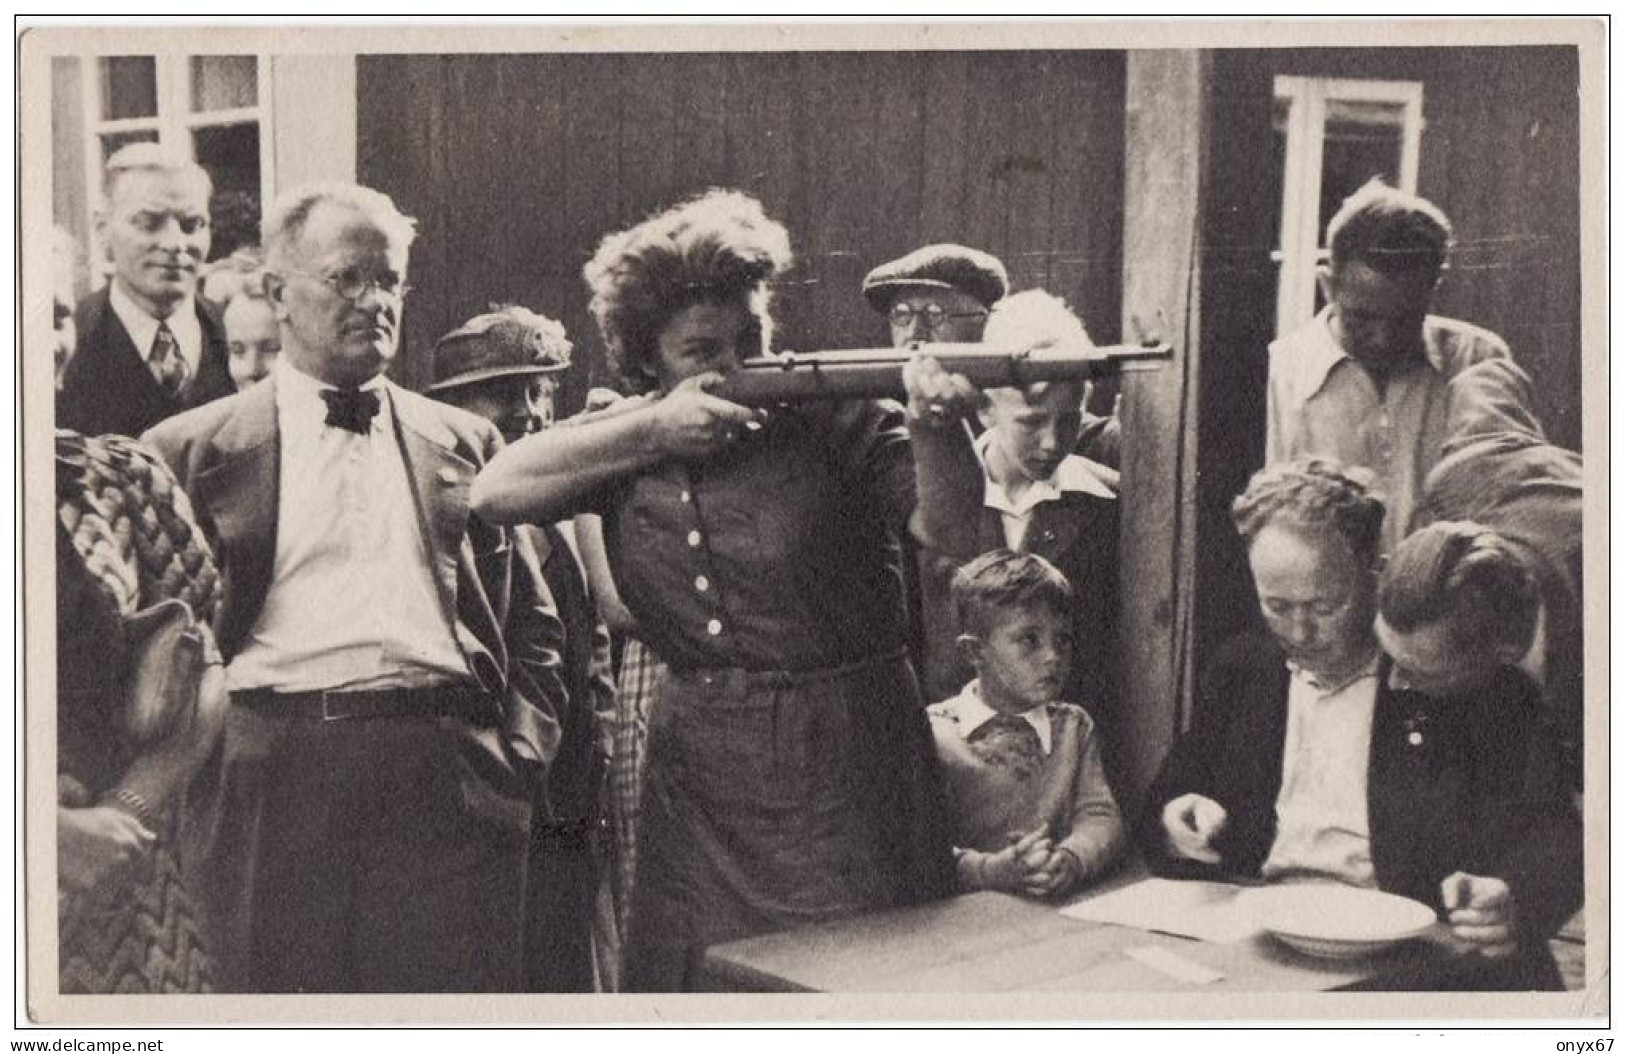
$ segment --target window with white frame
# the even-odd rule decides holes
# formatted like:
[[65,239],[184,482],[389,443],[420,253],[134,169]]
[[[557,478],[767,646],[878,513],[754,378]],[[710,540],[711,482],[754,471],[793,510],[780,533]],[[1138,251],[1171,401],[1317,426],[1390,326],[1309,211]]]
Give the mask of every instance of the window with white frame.
[[1279,265],[1277,335],[1288,333],[1311,320],[1320,307],[1316,268],[1326,258],[1325,227],[1343,199],[1375,176],[1411,193],[1416,191],[1421,136],[1423,87],[1422,83],[1276,76],[1274,83],[1274,130],[1279,199],[1276,260]]
[[239,247],[258,243],[262,205],[274,192],[270,76],[269,58],[258,55],[133,55],[100,57],[83,62],[87,182],[91,210],[98,206],[105,162],[118,149],[132,142],[153,141],[186,154],[205,168],[213,179],[211,259],[223,257]]

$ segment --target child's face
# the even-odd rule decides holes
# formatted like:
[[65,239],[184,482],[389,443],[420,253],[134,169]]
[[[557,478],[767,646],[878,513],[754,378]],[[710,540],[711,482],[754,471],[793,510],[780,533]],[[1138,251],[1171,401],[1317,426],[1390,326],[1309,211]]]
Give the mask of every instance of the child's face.
[[992,432],[992,442],[998,445],[1006,461],[1034,482],[1050,478],[1064,458],[1073,453],[1081,431],[1083,394],[1081,383],[1054,383],[1026,392],[1016,389],[1001,389],[991,395],[987,412],[987,422]]
[[223,318],[229,354],[228,366],[231,377],[238,390],[249,388],[268,374],[280,350],[280,333],[268,301],[239,295],[229,303]]
[[994,611],[985,637],[975,640],[972,662],[978,672],[983,700],[989,707],[1001,713],[1017,714],[1057,699],[1068,673],[1073,643],[1071,621],[1045,604],[1033,604]]

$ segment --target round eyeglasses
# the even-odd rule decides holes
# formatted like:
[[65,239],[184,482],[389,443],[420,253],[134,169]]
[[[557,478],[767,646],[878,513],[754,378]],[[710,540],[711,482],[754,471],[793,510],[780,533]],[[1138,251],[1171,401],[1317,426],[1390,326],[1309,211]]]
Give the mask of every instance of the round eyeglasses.
[[917,308],[905,303],[895,303],[888,312],[888,318],[891,325],[898,328],[906,328],[912,326],[916,318],[921,319],[928,330],[934,331],[942,326],[949,319],[981,318],[989,314],[984,310],[965,312],[950,312],[934,302]]
[[324,274],[291,270],[280,272],[287,275],[303,277],[325,283],[342,297],[353,302],[360,300],[369,290],[376,290],[384,295],[397,298],[404,298],[412,287],[393,272],[387,271],[375,276],[368,276],[360,268],[349,267],[330,274]]

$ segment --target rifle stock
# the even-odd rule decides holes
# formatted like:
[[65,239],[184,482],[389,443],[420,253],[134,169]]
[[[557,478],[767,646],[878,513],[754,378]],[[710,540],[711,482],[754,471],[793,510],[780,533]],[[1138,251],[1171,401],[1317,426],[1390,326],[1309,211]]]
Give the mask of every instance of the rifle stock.
[[944,344],[899,349],[891,348],[797,353],[789,352],[744,360],[738,369],[709,390],[712,394],[743,405],[760,406],[800,401],[906,397],[902,376],[903,367],[918,351],[930,355],[948,371],[963,376],[979,388],[1017,387],[1039,382],[1085,380],[1129,370],[1150,369],[1172,358],[1172,348],[1165,344],[1119,345],[1084,350],[1040,349],[1012,352],[983,344]]

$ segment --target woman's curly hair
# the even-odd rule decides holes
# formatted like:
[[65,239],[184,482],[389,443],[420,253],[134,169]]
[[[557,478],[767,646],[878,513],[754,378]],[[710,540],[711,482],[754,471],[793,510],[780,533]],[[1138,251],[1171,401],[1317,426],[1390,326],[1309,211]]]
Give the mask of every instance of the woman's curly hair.
[[659,333],[674,314],[693,304],[750,298],[755,309],[766,315],[769,281],[790,267],[793,259],[787,229],[767,216],[760,202],[740,191],[713,189],[698,197],[667,209],[632,228],[606,236],[582,272],[592,295],[589,305],[616,371],[634,393],[654,388],[652,362]]
[[1253,476],[1245,492],[1233,501],[1231,517],[1244,541],[1250,546],[1258,534],[1280,516],[1297,525],[1314,529],[1330,527],[1340,534],[1362,566],[1373,566],[1381,553],[1381,538],[1385,512],[1382,500],[1368,485],[1369,473],[1356,469],[1347,470],[1327,459],[1302,459],[1265,468]]

